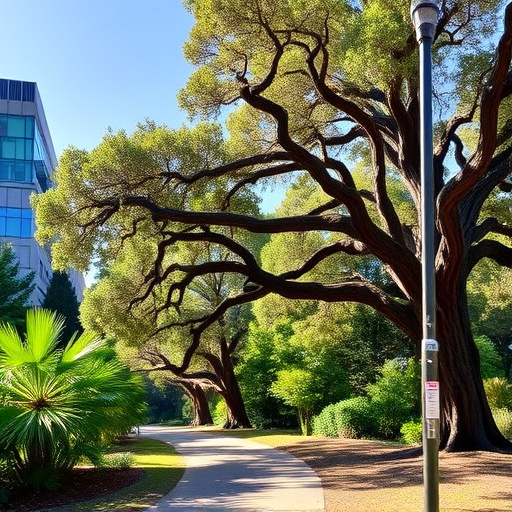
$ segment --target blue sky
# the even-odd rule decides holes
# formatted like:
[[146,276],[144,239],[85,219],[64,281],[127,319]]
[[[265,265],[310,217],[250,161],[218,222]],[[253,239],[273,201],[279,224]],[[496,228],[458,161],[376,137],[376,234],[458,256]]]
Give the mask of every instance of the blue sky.
[[69,145],[90,150],[100,142],[108,127],[133,131],[137,123],[147,117],[175,129],[188,121],[178,107],[175,94],[185,85],[192,69],[183,57],[182,47],[193,24],[193,18],[184,8],[180,0],[0,0],[2,27],[0,31],[0,47],[2,51],[0,77],[37,82],[43,103],[57,156]]

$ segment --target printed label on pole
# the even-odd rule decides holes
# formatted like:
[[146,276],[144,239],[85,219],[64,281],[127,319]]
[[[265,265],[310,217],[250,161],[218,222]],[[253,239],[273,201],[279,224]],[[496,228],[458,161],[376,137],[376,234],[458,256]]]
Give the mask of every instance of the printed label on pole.
[[425,419],[440,419],[440,409],[439,386],[439,381],[427,381],[425,384]]
[[439,350],[439,345],[437,341],[433,339],[423,339],[422,342],[423,346],[423,350],[430,351],[438,352]]

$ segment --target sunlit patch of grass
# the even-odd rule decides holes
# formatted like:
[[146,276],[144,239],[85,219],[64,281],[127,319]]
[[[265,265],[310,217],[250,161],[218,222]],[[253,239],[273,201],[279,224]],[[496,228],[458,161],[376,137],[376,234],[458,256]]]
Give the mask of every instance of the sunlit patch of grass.
[[[167,443],[151,439],[134,438],[130,440],[128,450],[134,455],[135,461],[133,467],[144,469],[144,476],[135,484],[111,494],[99,498],[52,509],[52,512],[91,512],[95,511],[110,512],[130,512],[143,510],[154,504],[177,484],[181,478],[185,469],[185,460]],[[127,446],[123,444],[118,451],[127,451]]]
[[225,429],[219,428],[217,429],[208,430],[209,433],[215,434],[219,434],[246,439],[262,444],[273,447],[285,446],[294,443],[302,441],[306,438],[297,430],[275,429],[264,430],[266,429]]

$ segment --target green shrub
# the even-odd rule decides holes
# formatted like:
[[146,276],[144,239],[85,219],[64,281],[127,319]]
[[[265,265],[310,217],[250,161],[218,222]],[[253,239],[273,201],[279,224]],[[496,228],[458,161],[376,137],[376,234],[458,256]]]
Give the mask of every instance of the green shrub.
[[373,412],[376,420],[376,436],[385,439],[395,439],[399,437],[401,426],[415,413],[419,413],[420,397],[420,368],[418,362],[412,359],[396,359],[386,361],[381,370],[381,374],[375,383],[367,386],[368,395],[372,403]]
[[507,379],[495,377],[496,378],[486,379],[484,381],[484,386],[489,405],[493,409],[512,409],[512,384]]
[[406,422],[402,426],[400,430],[404,443],[409,444],[422,444],[422,435],[423,427],[421,419],[417,419],[415,420]]
[[313,421],[313,433],[316,435],[321,435],[329,437],[362,438],[373,437],[375,434],[375,418],[371,403],[369,399],[365,397],[356,397],[339,402],[326,407]]
[[498,428],[501,432],[507,439],[512,440],[512,412],[508,409],[503,408],[501,409],[492,410],[494,419]]
[[402,425],[419,412],[420,406],[420,376],[419,365],[414,359],[396,359],[386,361],[381,370],[381,374],[375,383],[367,386],[368,396],[348,399],[326,407],[319,415],[314,418],[313,434],[330,437],[375,438],[390,439],[398,439]]
[[336,427],[335,414],[336,404],[330,404],[321,411],[318,415],[313,418],[313,434],[326,437],[338,437],[338,432]]
[[105,454],[100,461],[99,467],[108,468],[115,468],[124,469],[132,467],[135,463],[135,456],[130,452],[119,452],[117,453]]
[[370,400],[366,397],[357,397],[339,402],[338,406],[335,410],[335,419],[336,427],[339,437],[350,438],[363,438],[374,437],[376,433],[376,420],[375,413]]

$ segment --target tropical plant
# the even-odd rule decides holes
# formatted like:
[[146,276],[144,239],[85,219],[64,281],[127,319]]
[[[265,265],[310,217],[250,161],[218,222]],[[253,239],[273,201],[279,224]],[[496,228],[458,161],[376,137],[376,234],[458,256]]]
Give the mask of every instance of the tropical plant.
[[13,325],[0,324],[0,373],[1,395],[0,418],[0,452],[9,462],[18,481],[36,488],[54,486],[62,472],[70,469],[83,455],[95,460],[98,456],[101,443],[128,431],[130,427],[139,423],[144,419],[143,387],[139,377],[130,373],[127,367],[118,360],[113,350],[105,346],[102,340],[87,332],[70,340],[64,349],[57,349],[64,323],[63,317],[44,309],[35,309],[27,311],[25,339],[21,338]]

